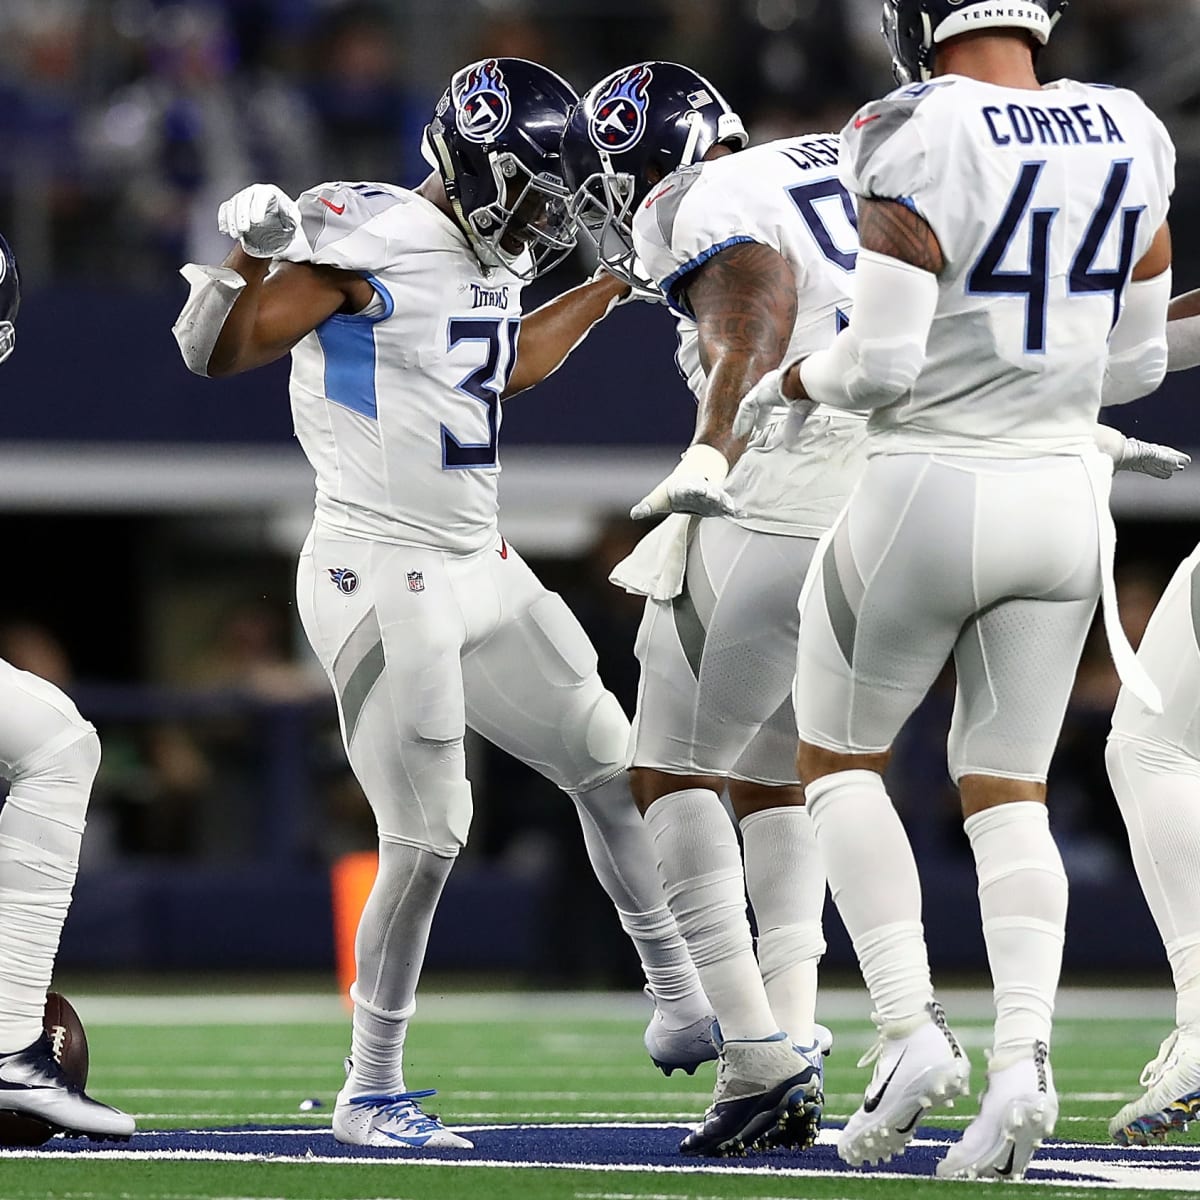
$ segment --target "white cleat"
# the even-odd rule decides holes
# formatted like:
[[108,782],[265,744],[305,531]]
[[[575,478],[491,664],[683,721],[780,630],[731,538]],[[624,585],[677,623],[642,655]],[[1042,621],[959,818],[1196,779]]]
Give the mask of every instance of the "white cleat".
[[437,1116],[422,1112],[418,1101],[436,1094],[432,1089],[392,1094],[350,1094],[344,1087],[335,1101],[332,1126],[336,1140],[344,1144],[397,1149],[473,1149],[472,1142],[446,1128]]
[[990,1069],[978,1114],[936,1168],[936,1177],[948,1179],[1020,1180],[1044,1138],[1053,1132],[1059,1109],[1045,1042],[1034,1042],[1032,1054],[998,1070]]
[[713,1032],[714,1017],[707,1016],[681,1028],[669,1028],[661,1011],[656,1008],[644,1034],[644,1045],[653,1063],[668,1077],[678,1068],[691,1076],[702,1063],[715,1060],[718,1054]]
[[1124,1106],[1109,1123],[1109,1134],[1118,1143],[1124,1145],[1145,1145],[1155,1142],[1164,1142],[1171,1131],[1185,1131],[1191,1121],[1200,1119],[1200,1031],[1178,1027],[1161,1045],[1158,1056],[1144,1067],[1140,1081],[1146,1092],[1136,1100]]
[[927,1006],[930,1020],[902,1038],[882,1036],[859,1062],[859,1066],[876,1065],[862,1105],[850,1118],[836,1143],[839,1156],[851,1166],[886,1162],[903,1151],[916,1133],[919,1122],[932,1107],[952,1104],[955,1097],[968,1093],[970,1064],[962,1048],[947,1025],[942,1007],[935,1002]]

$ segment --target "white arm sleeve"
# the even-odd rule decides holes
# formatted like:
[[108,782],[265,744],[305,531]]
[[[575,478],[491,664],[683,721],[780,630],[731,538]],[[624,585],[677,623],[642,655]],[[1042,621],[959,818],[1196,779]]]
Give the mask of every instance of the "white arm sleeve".
[[1166,316],[1171,294],[1172,273],[1170,269],[1151,279],[1132,282],[1128,289],[1124,308],[1110,338],[1108,359],[1103,386],[1101,404],[1105,406],[1128,403],[1153,391],[1160,386],[1166,373],[1168,348],[1166,329]]
[[186,365],[195,374],[207,377],[207,365],[225,322],[247,281],[233,268],[207,266],[188,263],[179,272],[190,285],[189,296],[172,330]]
[[924,364],[927,340],[938,302],[939,288],[937,276],[894,258],[866,250],[859,251],[854,280],[855,301],[851,326],[841,332],[828,349],[812,354],[801,365],[800,376],[809,397],[821,403],[849,410],[869,410],[893,404],[912,389]]
[[1168,354],[1167,370],[1172,372],[1190,369],[1200,365],[1200,315],[1169,321],[1166,330]]

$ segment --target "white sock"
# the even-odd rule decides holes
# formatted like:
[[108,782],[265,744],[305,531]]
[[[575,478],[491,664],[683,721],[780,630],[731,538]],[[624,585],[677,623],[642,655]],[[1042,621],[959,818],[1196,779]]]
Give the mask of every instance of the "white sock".
[[672,911],[726,1040],[760,1039],[772,1036],[779,1028],[769,1005],[754,952],[747,914],[741,855],[735,828],[716,794],[708,789],[687,789],[659,798],[651,804],[644,819],[658,857],[658,870]]
[[758,928],[757,958],[769,1002],[776,1020],[796,1045],[809,1046],[813,1043],[819,960],[825,949],[821,923],[827,884],[811,820],[804,806],[785,806],[756,812],[741,820],[746,885]]
[[878,1021],[886,1029],[903,1028],[924,1015],[933,995],[922,924],[920,884],[911,846],[878,773],[854,769],[825,776],[806,787],[807,806],[834,900],[853,943]]
[[33,761],[19,764],[12,771],[11,791],[0,812],[0,1054],[24,1049],[43,1033],[43,1014],[62,929],[71,901],[90,791],[100,760],[99,741],[93,730],[82,734],[76,727],[65,734],[70,743],[39,754]]
[[435,909],[455,860],[411,845],[381,841],[378,873],[359,923],[355,941],[356,979],[350,991],[355,1005],[350,1056],[352,1067],[345,1089],[352,1094],[388,1094],[403,1091],[403,1047],[409,1018],[415,1009],[415,995]]
[[633,800],[627,772],[622,773],[584,793],[572,794],[583,832],[585,845],[594,873],[617,910],[619,921],[634,945],[653,998],[669,1027],[682,1028],[712,1014],[712,1009],[675,920],[668,908],[648,830]]
[[402,1012],[388,1012],[376,1009],[363,1002],[352,984],[351,996],[354,1001],[352,1028],[351,1068],[345,1086],[347,1096],[366,1094],[395,1094],[405,1091],[403,1068],[403,1052],[409,1021],[416,1008],[415,1002]]
[[1182,752],[1163,746],[1128,741],[1113,735],[1105,752],[1109,775],[1128,833],[1135,870],[1170,959],[1177,995],[1177,1023],[1182,1027],[1200,1027],[1200,907],[1196,902],[1197,865],[1200,861],[1200,764]]
[[1000,804],[969,817],[964,824],[976,861],[983,932],[993,979],[996,1019],[991,1070],[996,1070],[1029,1053],[1033,1041],[1049,1043],[1055,995],[1060,974],[1067,904],[1067,881],[1059,853],[1050,832],[1046,806],[1036,801]]

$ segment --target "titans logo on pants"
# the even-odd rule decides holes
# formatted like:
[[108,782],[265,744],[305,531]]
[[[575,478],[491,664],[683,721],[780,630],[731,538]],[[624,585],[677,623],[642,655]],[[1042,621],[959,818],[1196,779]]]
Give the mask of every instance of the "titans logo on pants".
[[503,131],[509,122],[512,111],[509,91],[496,59],[488,59],[471,70],[457,102],[457,122],[459,131],[467,140],[481,144],[492,140]]
[[327,568],[333,584],[345,595],[351,594],[357,589],[359,581],[357,574],[353,570],[346,568]]
[[589,138],[598,149],[612,153],[624,152],[637,142],[645,130],[648,101],[648,88],[652,78],[651,69],[642,63],[625,72],[615,75],[596,101],[588,128]]

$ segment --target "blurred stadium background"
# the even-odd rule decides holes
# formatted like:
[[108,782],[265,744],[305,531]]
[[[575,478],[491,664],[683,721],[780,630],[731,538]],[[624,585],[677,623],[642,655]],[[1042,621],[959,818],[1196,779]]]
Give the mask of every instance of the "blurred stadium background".
[[[26,280],[18,349],[0,377],[0,540],[8,566],[0,601],[0,656],[60,683],[101,730],[105,751],[61,967],[110,971],[329,970],[334,962],[328,872],[338,856],[375,845],[369,811],[345,765],[325,684],[308,655],[293,612],[292,569],[311,511],[311,474],[290,433],[285,365],[219,384],[188,376],[169,332],[186,290],[175,271],[186,260],[220,262],[227,245],[214,229],[217,203],[250,181],[271,180],[294,192],[326,178],[420,181],[419,132],[453,68],[488,53],[543,60],[581,89],[623,62],[659,56],[684,61],[708,74],[742,112],[756,140],[841,125],[860,102],[890,87],[875,0],[239,0],[4,0],[0,7],[0,226],[17,249]],[[606,584],[608,570],[642,532],[622,516],[688,440],[692,404],[673,367],[671,324],[660,309],[623,307],[547,386],[509,406],[503,436],[502,530],[568,600],[594,637],[607,683],[630,708],[637,683],[632,647],[641,605]],[[489,973],[543,986],[637,986],[636,964],[587,869],[571,806],[550,785],[478,741],[470,747],[477,812],[470,845],[447,891],[430,951],[431,970]],[[1067,966],[1075,973],[1166,978],[1161,952],[1134,880],[1101,754],[1118,682],[1098,636],[1084,659],[1051,782],[1051,814],[1074,886]],[[1135,86],[1168,122],[1179,144],[1176,289],[1200,286],[1200,29],[1196,0],[1086,0],[1074,5],[1044,62],[1048,72]],[[975,878],[943,763],[950,690],[941,686],[906,732],[894,766],[894,790],[923,862],[934,965],[973,973],[986,963],[973,920]],[[1116,492],[1122,613],[1135,642],[1167,577],[1198,537],[1200,466],[1168,483],[1123,478]],[[1200,449],[1190,379],[1174,376],[1160,394],[1114,417],[1126,433]],[[535,300],[571,284],[591,269],[582,254],[533,289]],[[830,963],[851,964],[847,942],[832,928]]]

